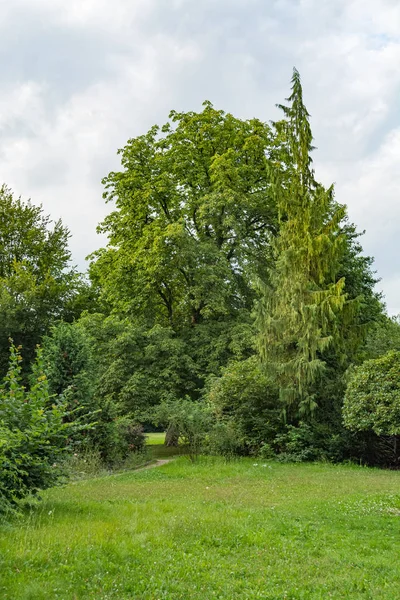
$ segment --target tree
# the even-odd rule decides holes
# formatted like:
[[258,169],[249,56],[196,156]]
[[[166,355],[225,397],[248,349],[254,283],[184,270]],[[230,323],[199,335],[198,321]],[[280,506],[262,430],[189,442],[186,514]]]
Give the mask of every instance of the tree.
[[173,330],[158,325],[150,329],[132,323],[127,319],[121,319],[115,316],[105,318],[102,314],[84,315],[79,324],[90,342],[96,361],[96,381],[95,396],[102,401],[109,400],[117,407],[120,413],[127,414],[137,418],[150,407],[168,400],[176,400],[190,393],[195,394],[199,383],[195,367],[184,341],[178,337]]
[[164,402],[158,405],[153,411],[153,423],[158,426],[163,426],[168,430],[173,430],[179,438],[190,459],[193,463],[205,449],[208,435],[212,428],[214,420],[212,412],[210,407],[200,402],[193,402],[186,398],[179,401],[174,401]]
[[94,398],[95,375],[94,370],[94,362],[89,341],[82,328],[76,325],[61,321],[51,327],[50,334],[43,339],[43,358],[45,371],[48,378],[50,393],[59,396],[63,395],[67,400],[71,410],[79,408],[81,415],[86,414],[91,421],[99,415],[89,416],[98,410],[98,405]]
[[0,373],[7,371],[8,339],[11,335],[17,344],[23,344],[27,365],[33,359],[36,345],[48,330],[52,322],[62,316],[75,294],[75,290],[79,277],[75,270],[70,267],[71,254],[68,248],[69,230],[59,221],[52,223],[49,217],[44,215],[42,206],[33,206],[29,201],[25,203],[19,198],[15,198],[7,187],[0,187]]
[[385,355],[379,358],[366,361],[360,366],[356,367],[351,374],[344,399],[343,416],[345,426],[352,431],[372,431],[378,435],[400,435],[400,351],[391,351]]
[[400,316],[390,317],[383,315],[381,319],[378,320],[373,328],[369,331],[363,351],[363,357],[367,359],[379,358],[380,357],[392,350],[400,351]]
[[243,121],[216,109],[207,101],[202,112],[178,113],[172,110],[169,122],[161,128],[154,126],[147,134],[130,140],[120,152],[123,171],[110,173],[104,180],[106,201],[115,202],[116,208],[98,228],[109,237],[108,247],[92,254],[91,277],[102,286],[103,296],[115,310],[143,319],[151,325],[158,323],[177,329],[212,318],[223,318],[245,308],[250,309],[254,296],[250,283],[253,272],[263,273],[271,237],[276,231],[276,211],[267,154],[271,141],[271,128],[257,119]]
[[248,451],[254,449],[258,450],[262,445],[271,443],[282,426],[281,412],[278,399],[278,392],[271,383],[269,378],[261,367],[258,357],[253,355],[246,360],[238,361],[231,361],[228,366],[223,369],[221,377],[210,379],[207,389],[206,399],[213,408],[219,420],[232,419],[240,428]]
[[280,231],[273,244],[275,262],[268,272],[268,279],[260,284],[262,296],[257,307],[258,345],[261,356],[280,392],[281,403],[288,408],[298,410],[302,413],[312,412],[317,405],[311,388],[324,371],[323,353],[339,336],[339,315],[343,315],[346,305],[345,279],[339,276],[340,266],[346,250],[346,238],[342,229],[346,213],[345,208],[334,201],[332,188],[326,189],[316,182],[311,166],[312,136],[307,109],[305,109],[299,73],[294,69],[292,81],[292,92],[288,100],[289,106],[280,105],[285,119],[275,124],[278,134],[276,155],[281,157],[286,166],[285,172],[278,173],[275,187],[280,220]]
[[141,427],[130,418],[129,411],[119,399],[111,398],[105,394],[100,385],[102,368],[95,356],[95,352],[104,352],[104,347],[95,346],[92,338],[80,322],[68,323],[60,322],[51,328],[51,334],[43,339],[43,361],[50,392],[55,395],[63,398],[67,408],[73,418],[79,416],[80,422],[87,425],[87,429],[69,438],[78,452],[97,451],[104,462],[110,465],[120,462],[127,457],[130,452],[140,450],[145,442]]

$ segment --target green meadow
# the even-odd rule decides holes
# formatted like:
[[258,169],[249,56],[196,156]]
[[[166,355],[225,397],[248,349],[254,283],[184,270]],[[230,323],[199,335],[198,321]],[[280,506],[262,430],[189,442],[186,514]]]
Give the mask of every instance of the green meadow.
[[395,599],[400,597],[400,565],[398,559],[400,532],[400,472],[324,464],[284,464],[243,459],[227,462],[218,458],[201,458],[194,464],[180,456],[159,467],[76,481],[44,493],[42,502],[14,522],[2,525],[0,532],[0,596],[1,600],[96,599],[176,600],[241,599],[323,599],[330,598]]

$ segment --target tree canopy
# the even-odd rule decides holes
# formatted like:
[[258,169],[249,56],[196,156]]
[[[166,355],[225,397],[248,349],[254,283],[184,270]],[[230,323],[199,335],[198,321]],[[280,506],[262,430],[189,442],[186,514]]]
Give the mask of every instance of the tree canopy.
[[257,119],[244,121],[216,109],[207,101],[202,112],[179,113],[172,111],[169,122],[161,128],[154,126],[147,134],[130,140],[120,152],[123,171],[110,173],[104,180],[106,201],[115,203],[115,208],[98,229],[109,236],[108,247],[94,254],[91,269],[92,277],[99,281],[109,304],[134,316],[180,328],[188,323],[197,324],[205,318],[231,314],[244,307],[250,308],[254,295],[251,288],[252,274],[264,272],[271,237],[276,233],[277,221],[276,207],[270,171],[269,149],[271,145],[271,128]]
[[33,359],[35,348],[54,321],[71,312],[71,307],[79,280],[77,272],[71,265],[71,255],[68,245],[70,233],[60,220],[53,223],[50,218],[44,214],[41,206],[36,206],[15,197],[5,185],[0,190],[0,372],[5,372],[8,360],[8,338],[12,337],[16,344],[22,344],[27,363]]
[[379,435],[400,435],[400,351],[391,351],[379,358],[366,361],[352,372],[346,392],[344,401],[343,416],[346,427],[354,431],[373,431]]

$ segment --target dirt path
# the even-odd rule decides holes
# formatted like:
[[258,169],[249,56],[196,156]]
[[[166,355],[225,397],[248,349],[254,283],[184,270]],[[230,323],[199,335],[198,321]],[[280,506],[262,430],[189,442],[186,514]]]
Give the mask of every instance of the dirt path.
[[173,458],[169,458],[171,459],[159,459],[155,461],[155,462],[135,470],[135,472],[139,472],[145,470],[162,466],[171,462],[172,462]]

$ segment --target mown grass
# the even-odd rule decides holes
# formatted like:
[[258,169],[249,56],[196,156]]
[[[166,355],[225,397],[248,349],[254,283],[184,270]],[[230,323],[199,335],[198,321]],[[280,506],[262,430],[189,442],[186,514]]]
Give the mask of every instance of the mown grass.
[[174,456],[182,454],[184,448],[180,447],[166,446],[164,445],[165,439],[165,432],[163,433],[150,433],[146,434],[146,449],[148,453],[151,460],[168,459]]
[[205,458],[193,465],[181,456],[163,467],[80,481],[46,492],[42,503],[19,522],[0,528],[0,598],[7,600],[81,599],[192,600],[261,598],[265,600],[345,598],[387,600],[400,598],[400,565],[398,560],[400,525],[400,473],[348,466],[259,463],[247,459],[226,463],[219,459]]
[[147,433],[145,434],[146,440],[146,444],[149,445],[159,445],[164,444],[165,440],[165,432],[160,432],[162,433],[156,432],[150,432],[152,433]]

